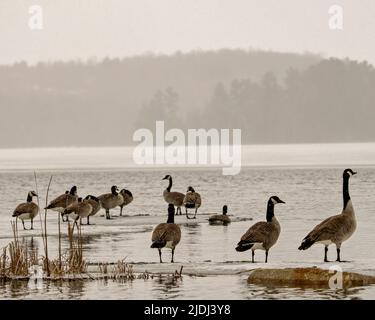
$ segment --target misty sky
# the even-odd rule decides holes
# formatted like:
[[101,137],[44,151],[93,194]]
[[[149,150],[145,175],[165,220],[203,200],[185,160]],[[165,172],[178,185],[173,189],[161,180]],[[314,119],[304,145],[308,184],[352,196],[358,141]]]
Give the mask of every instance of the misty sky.
[[[170,54],[178,50],[185,52],[196,49],[241,48],[255,48],[282,51],[303,52],[307,51],[321,53],[327,56],[349,57],[354,59],[367,60],[375,65],[375,43],[373,39],[375,28],[375,1],[369,0],[356,1],[350,0],[261,0],[134,0],[0,0],[0,33],[1,45],[0,63],[5,64],[23,60],[31,62],[61,59],[79,59],[129,56],[150,52]],[[344,31],[333,31],[328,28],[328,7],[334,4],[342,5],[344,9]],[[30,30],[28,26],[29,6],[34,4],[42,5],[44,12],[44,29],[40,31]]]

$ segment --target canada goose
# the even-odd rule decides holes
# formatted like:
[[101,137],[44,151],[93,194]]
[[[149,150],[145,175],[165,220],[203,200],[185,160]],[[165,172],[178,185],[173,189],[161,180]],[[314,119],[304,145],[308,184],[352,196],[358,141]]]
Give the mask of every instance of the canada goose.
[[91,213],[93,208],[89,202],[88,200],[83,200],[82,198],[78,198],[77,202],[75,202],[71,204],[65,208],[62,214],[63,216],[68,215],[72,218],[74,223],[77,224],[78,219],[80,219],[80,224],[82,224],[82,218],[87,218],[90,214]]
[[236,248],[237,251],[242,252],[251,249],[252,251],[252,263],[254,263],[255,250],[260,249],[265,251],[265,263],[269,262],[268,261],[268,253],[270,248],[277,242],[280,232],[281,228],[279,223],[274,215],[274,206],[279,203],[285,203],[276,196],[272,196],[268,201],[267,207],[266,222],[259,222],[253,225],[242,237]]
[[192,219],[195,219],[196,217],[197,211],[198,209],[201,205],[201,197],[199,193],[195,192],[194,188],[190,186],[189,186],[186,194],[183,201],[183,205],[185,206],[186,213],[186,217],[189,219],[191,219],[188,215],[188,209],[194,209],[195,207],[195,213],[193,218]]
[[222,214],[220,216],[219,214],[213,215],[210,217],[209,218],[209,223],[212,224],[221,224],[226,225],[230,223],[231,221],[227,214],[227,211],[228,209],[227,205],[224,205],[222,210]]
[[168,218],[167,223],[162,223],[157,226],[154,230],[152,234],[152,243],[151,248],[158,248],[159,253],[160,263],[162,263],[162,258],[161,249],[165,247],[172,249],[172,257],[171,262],[174,263],[174,254],[175,248],[180,241],[181,237],[181,231],[179,226],[174,223],[175,208],[173,204],[168,204]]
[[31,226],[30,230],[33,230],[33,220],[37,215],[39,212],[39,208],[37,204],[33,202],[33,197],[38,197],[38,195],[33,191],[29,191],[31,192],[28,192],[26,203],[22,203],[18,205],[14,211],[12,216],[21,219],[23,225],[23,229],[26,230],[24,222],[25,219],[31,219]]
[[[59,212],[61,215],[62,213],[66,207],[75,202],[78,200],[77,190],[77,186],[73,186],[69,192],[64,192],[66,193],[59,196],[50,202],[48,206],[44,209],[48,209]],[[63,217],[63,221],[68,221],[66,220],[65,220]]]
[[337,261],[340,262],[340,252],[341,244],[350,237],[356,231],[356,222],[355,213],[349,193],[349,178],[357,173],[350,169],[346,169],[343,173],[343,208],[341,213],[337,215],[329,217],[315,227],[303,240],[298,250],[305,250],[309,248],[314,244],[319,243],[324,245],[324,262],[328,262],[327,256],[328,250],[328,246],[335,243],[337,251]]
[[89,195],[85,197],[84,201],[87,201],[92,207],[92,209],[90,213],[87,217],[87,225],[90,225],[89,219],[90,217],[95,215],[96,213],[100,211],[101,207],[101,203],[99,199],[97,197],[90,195]]
[[125,206],[129,204],[133,201],[133,197],[132,193],[129,190],[123,189],[120,192],[120,193],[123,197],[123,201],[121,205],[120,206],[120,216],[122,216],[123,208]]
[[112,186],[111,189],[111,193],[104,194],[98,197],[101,203],[102,208],[105,209],[106,213],[106,219],[111,219],[110,215],[109,210],[121,205],[123,202],[123,197],[119,192],[119,190],[117,186]]
[[163,191],[163,196],[165,200],[168,204],[172,204],[177,207],[177,211],[176,214],[177,216],[179,211],[181,216],[181,213],[182,215],[181,208],[182,204],[183,206],[183,201],[185,196],[183,193],[177,192],[171,192],[172,184],[172,178],[170,175],[166,175],[162,180],[169,180],[169,184],[167,188]]

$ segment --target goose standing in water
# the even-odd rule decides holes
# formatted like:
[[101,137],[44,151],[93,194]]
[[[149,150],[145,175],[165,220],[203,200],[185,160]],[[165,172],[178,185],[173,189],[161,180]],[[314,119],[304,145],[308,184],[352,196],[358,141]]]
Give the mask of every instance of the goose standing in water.
[[162,223],[157,226],[154,230],[152,234],[152,243],[151,248],[157,248],[159,253],[160,263],[162,263],[162,256],[161,249],[165,247],[172,249],[172,255],[171,262],[174,263],[174,254],[175,248],[181,239],[181,230],[179,226],[174,223],[175,209],[173,204],[168,204],[168,218],[167,223]]
[[[201,205],[201,197],[199,193],[195,192],[194,188],[190,186],[189,186],[186,194],[183,201],[183,205],[185,206],[186,216],[189,219],[195,219],[198,209]],[[195,209],[195,213],[193,218],[190,218],[188,214],[188,209]]]
[[[73,186],[69,192],[66,192],[50,202],[48,206],[44,209],[49,209],[58,212],[62,215],[62,214],[66,207],[75,202],[78,200],[77,190],[77,186]],[[63,221],[67,221],[69,220],[64,220],[64,218],[63,217]]]
[[277,242],[281,229],[280,225],[275,216],[274,215],[274,206],[279,203],[285,203],[276,196],[272,196],[269,200],[267,206],[266,222],[259,222],[253,225],[242,237],[236,248],[237,251],[242,252],[251,249],[252,251],[252,263],[254,263],[255,250],[259,249],[261,250],[265,250],[265,263],[269,262],[268,261],[268,253],[270,248]]
[[357,173],[350,169],[346,169],[343,173],[343,208],[341,213],[337,215],[328,218],[316,226],[303,240],[298,250],[306,250],[316,243],[324,244],[324,262],[328,262],[327,256],[328,252],[328,246],[335,243],[337,251],[337,260],[335,261],[341,262],[340,253],[341,245],[345,240],[349,239],[356,229],[356,218],[352,202],[349,193],[349,178]]
[[119,190],[117,186],[112,186],[111,189],[111,193],[104,194],[98,197],[101,203],[102,208],[106,211],[106,219],[111,219],[110,212],[109,213],[110,210],[115,208],[123,203],[123,197],[119,192]]
[[90,195],[89,195],[85,197],[84,201],[87,201],[92,207],[92,209],[90,213],[87,217],[87,225],[91,225],[90,224],[89,220],[91,216],[93,216],[98,212],[99,212],[102,207],[101,208],[101,203],[99,199],[97,197]]
[[77,202],[75,202],[68,206],[63,212],[63,216],[68,215],[72,218],[73,222],[77,225],[78,218],[80,221],[81,226],[82,224],[82,219],[84,218],[88,218],[88,217],[91,213],[93,208],[90,203],[89,200],[83,200],[82,198],[78,198]]
[[167,175],[161,180],[169,180],[169,184],[167,188],[163,191],[163,196],[165,200],[168,204],[172,204],[177,207],[177,211],[176,214],[177,216],[179,211],[181,216],[181,213],[182,215],[181,208],[182,204],[183,206],[183,201],[185,196],[183,193],[177,192],[171,192],[172,184],[173,184],[171,175]]
[[227,214],[228,207],[226,206],[228,205],[224,205],[222,211],[222,215],[218,214],[210,216],[209,220],[209,224],[219,224],[226,225],[230,223],[231,221]]
[[132,193],[128,190],[126,189],[122,189],[120,192],[123,198],[123,201],[121,205],[120,206],[120,216],[122,216],[123,208],[125,206],[129,204],[133,201],[133,197]]
[[24,222],[25,219],[30,219],[31,221],[31,226],[30,230],[33,230],[33,219],[37,216],[39,212],[39,208],[37,204],[33,202],[33,197],[38,197],[38,195],[33,191],[29,191],[28,194],[27,198],[26,203],[22,203],[18,205],[14,211],[12,216],[21,219],[23,225],[23,229],[26,230]]

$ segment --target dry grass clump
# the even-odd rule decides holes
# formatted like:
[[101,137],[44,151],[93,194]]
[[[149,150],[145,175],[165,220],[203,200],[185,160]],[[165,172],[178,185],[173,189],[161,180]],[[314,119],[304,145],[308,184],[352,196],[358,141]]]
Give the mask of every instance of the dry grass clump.
[[4,278],[17,277],[29,277],[29,269],[30,267],[39,263],[38,254],[37,250],[29,250],[26,242],[24,241],[20,242],[18,236],[17,224],[13,222],[11,224],[13,232],[14,239],[7,246],[3,248],[2,254],[0,256],[0,277],[4,279]]
[[[98,265],[99,273],[100,273],[102,277],[110,279],[119,280],[133,280],[137,278],[134,272],[133,267],[132,265],[125,262],[125,259],[117,261],[115,264],[112,265],[108,263],[99,263]],[[109,267],[112,266],[112,268]]]

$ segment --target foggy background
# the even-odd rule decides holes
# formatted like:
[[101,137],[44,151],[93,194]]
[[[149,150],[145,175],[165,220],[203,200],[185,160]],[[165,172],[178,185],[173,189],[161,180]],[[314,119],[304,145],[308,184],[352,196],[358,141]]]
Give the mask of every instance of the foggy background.
[[[243,142],[248,143],[345,142],[375,141],[375,132],[373,128],[375,73],[372,65],[375,61],[374,22],[375,5],[374,1],[363,1],[359,4],[352,1],[247,1],[190,0],[124,1],[19,1],[1,0],[0,5],[0,38],[2,42],[0,57],[0,147],[73,146],[111,146],[131,144],[134,130],[143,127],[153,128],[156,120],[166,120],[166,128],[241,128]],[[342,5],[344,12],[344,30],[330,30],[328,26],[328,8],[334,4]],[[29,7],[36,4],[43,7],[44,30],[32,30],[28,27]]]

